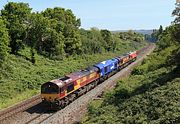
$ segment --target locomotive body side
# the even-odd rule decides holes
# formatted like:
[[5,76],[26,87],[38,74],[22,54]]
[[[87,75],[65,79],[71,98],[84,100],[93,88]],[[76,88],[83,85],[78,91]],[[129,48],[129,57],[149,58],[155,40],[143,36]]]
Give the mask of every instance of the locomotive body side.
[[[94,81],[98,80],[100,76],[96,67],[92,67],[85,70],[77,72],[75,72],[65,76],[65,77],[59,79],[53,80],[42,85],[41,88],[41,95],[42,99],[45,104],[51,104],[57,106],[59,106],[63,103],[67,102],[68,99],[74,99],[76,96],[78,92],[77,91],[81,88],[89,84]],[[48,92],[49,89],[51,89],[51,92]],[[53,87],[54,85],[54,88],[50,88]],[[54,92],[55,91],[57,92]],[[74,95],[71,95],[72,94]]]
[[118,61],[118,68],[119,70],[125,67],[132,62],[136,60],[137,56],[137,52],[135,51],[133,52],[127,53],[121,56],[116,57],[115,59],[119,60]]
[[114,59],[111,60],[107,60],[99,63],[95,65],[93,65],[99,69],[100,77],[103,78],[107,76],[107,75],[115,70],[117,70],[118,64],[118,60]]
[[67,87],[67,88],[65,88],[66,90],[65,96],[64,97],[75,91],[81,88],[86,85],[87,85],[92,82],[99,79],[99,75],[98,70],[96,67],[88,67],[90,68],[81,71],[72,73],[68,75],[67,76],[71,78],[73,81],[74,87],[72,91],[67,89],[69,88],[68,87],[68,85],[64,87]]
[[132,51],[129,55],[131,60],[135,61],[137,58],[137,52],[135,50],[133,53]]
[[131,63],[136,60],[137,56],[137,52],[135,51],[133,52],[127,53],[122,56],[119,56],[115,58],[101,62],[85,69],[80,71],[71,73],[62,78],[53,80],[42,85],[41,88],[41,93],[42,101],[52,106],[64,106],[68,104],[68,103],[72,101],[77,97],[88,91],[97,85],[98,83],[103,81],[110,77],[110,76],[114,74],[119,70],[125,67]]

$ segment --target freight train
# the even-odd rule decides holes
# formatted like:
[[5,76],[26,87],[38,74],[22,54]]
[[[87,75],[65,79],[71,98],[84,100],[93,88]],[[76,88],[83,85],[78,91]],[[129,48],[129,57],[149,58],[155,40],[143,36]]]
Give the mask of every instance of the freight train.
[[121,56],[116,57],[112,59],[104,61],[89,67],[83,70],[65,75],[66,76],[56,79],[52,80],[41,85],[41,93],[42,103],[45,105],[55,108],[60,108],[64,107],[74,100],[78,97],[85,93],[96,86],[100,83],[107,79],[111,76],[119,71],[123,68],[125,67],[136,60],[137,56],[137,52],[135,50],[134,52],[130,52],[125,54]]

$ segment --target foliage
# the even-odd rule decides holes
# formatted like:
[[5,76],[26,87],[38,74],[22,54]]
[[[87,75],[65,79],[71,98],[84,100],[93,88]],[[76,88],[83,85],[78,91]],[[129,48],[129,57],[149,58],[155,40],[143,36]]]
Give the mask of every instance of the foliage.
[[[129,32],[123,32],[119,33],[119,38],[123,40],[133,40],[138,42],[142,42],[144,40],[144,36],[141,34],[136,33],[131,30],[127,31]],[[133,36],[133,37],[132,38],[132,36]]]
[[148,39],[146,40],[153,42],[157,42],[160,38],[161,40],[161,36],[163,32],[163,28],[161,24],[158,30],[154,29],[152,34],[149,36],[148,37],[146,36]]
[[13,54],[17,54],[17,53],[20,49],[24,47],[24,44],[23,46],[27,33],[27,29],[26,22],[27,24],[27,19],[31,12],[31,8],[29,8],[29,5],[25,3],[21,3],[9,2],[9,3],[5,5],[3,10],[1,10],[1,15],[4,20],[6,20],[7,24],[8,32],[9,30],[10,39],[10,43],[11,51]]
[[[163,37],[159,40],[158,45],[158,49],[159,51],[167,48],[170,46],[176,46],[176,49],[173,50],[171,55],[169,56],[167,64],[169,66],[173,63],[175,66],[176,64],[178,69],[180,66],[180,62],[179,64],[180,58],[180,35],[179,37],[180,29],[180,25],[178,24],[174,24],[176,25],[173,25],[169,27],[167,27],[165,31],[162,34]],[[165,53],[164,55],[166,55]]]
[[63,55],[64,51],[63,46],[63,42],[64,36],[60,33],[56,32],[56,30],[51,28],[52,27],[57,23],[56,21],[48,19],[48,18],[43,16],[42,14],[34,13],[31,16],[30,20],[29,18],[28,40],[30,41],[26,43],[32,47],[30,48],[36,49],[39,53],[49,57],[50,58],[52,58],[54,56],[58,56]]
[[1,17],[0,18],[0,63],[2,63],[6,58],[10,49],[9,50],[8,44],[9,46],[9,37],[7,29],[5,26],[5,24]]
[[31,47],[31,62],[34,63],[36,62],[35,53],[40,54],[51,59],[61,60],[72,55],[103,53],[104,52],[111,51],[115,52],[117,50],[121,49],[121,47],[127,49],[128,45],[124,42],[131,44],[130,42],[135,42],[138,44],[142,44],[144,39],[143,40],[143,35],[137,34],[132,31],[114,34],[107,29],[101,30],[94,28],[90,30],[79,29],[81,24],[80,19],[75,16],[71,10],[58,7],[52,8],[48,8],[41,12],[31,12],[32,9],[29,6],[29,4],[20,2],[21,3],[10,2],[3,7],[5,8],[1,10],[1,14],[4,21],[5,20],[8,31],[10,36],[10,46],[12,54],[19,55],[18,51],[26,46]]
[[106,43],[105,49],[108,51],[114,51],[115,49],[115,43],[113,42],[115,42],[112,37],[111,32],[107,30],[102,30],[100,31],[103,39]]
[[81,49],[81,41],[79,31],[78,29],[80,25],[80,19],[76,19],[75,15],[73,14],[71,10],[67,9],[66,11],[64,8],[55,7],[54,9],[50,9],[50,8],[47,9],[43,12],[42,13],[44,16],[50,18],[48,19],[53,19],[57,21],[57,23],[54,28],[57,32],[62,34],[63,35],[65,39],[64,40],[64,49],[66,53],[71,55],[75,53],[79,53]]
[[180,2],[177,1],[175,5],[176,5],[176,7],[174,11],[172,13],[173,16],[177,16],[176,17],[174,21],[175,24],[180,24]]
[[[118,50],[122,51],[123,49],[127,49],[130,47],[136,49],[136,46],[142,45],[145,43],[142,35],[134,33],[130,35],[129,36],[127,32],[119,33],[111,33],[110,31],[106,30],[100,30],[96,28],[91,28],[91,30],[87,30],[81,29],[80,30],[82,45],[82,53],[88,54],[97,53],[101,53],[105,51],[113,51],[111,52],[120,51]],[[134,42],[133,46],[132,43],[132,42]],[[127,38],[124,38],[125,37]]]
[[82,41],[82,53],[88,54],[92,53],[90,54],[95,53],[101,53],[105,51],[105,46],[106,44],[101,35],[100,31],[98,29],[92,28],[92,29],[88,31],[83,29],[80,30],[81,37]]

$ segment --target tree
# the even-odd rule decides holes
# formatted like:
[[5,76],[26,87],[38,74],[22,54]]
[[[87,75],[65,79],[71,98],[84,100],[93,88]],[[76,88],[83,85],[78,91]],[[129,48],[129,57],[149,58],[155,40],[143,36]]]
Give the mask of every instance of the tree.
[[105,51],[107,44],[105,40],[104,42],[104,40],[99,29],[94,27],[95,28],[91,28],[90,33],[89,31],[88,38],[90,38],[91,39],[93,44],[96,44],[93,46],[91,47],[96,51],[93,53],[101,53]]
[[171,44],[172,46],[173,41],[172,43],[173,40],[171,35],[172,33],[173,27],[171,26],[169,27],[167,27],[163,32],[161,35],[162,35],[160,38],[158,43],[157,44],[159,48],[159,50],[165,49],[166,48],[170,46]]
[[31,16],[31,17],[28,22],[29,22],[28,37],[29,42],[28,43],[31,47],[32,49],[36,49],[39,53],[49,57],[55,56],[59,56],[63,55],[64,51],[63,46],[64,48],[64,38],[61,32],[58,33],[55,29],[52,28],[57,25],[57,21],[43,16],[42,14],[38,13],[33,13]]
[[85,54],[90,54],[101,53],[103,48],[102,40],[103,42],[103,40],[99,30],[95,29],[88,30],[80,29],[81,38],[82,44],[82,53]]
[[65,40],[64,43],[64,49],[67,54],[71,55],[75,53],[80,53],[81,51],[82,42],[80,36],[79,29],[80,23],[80,19],[76,19],[76,17],[72,12],[72,11],[68,9],[66,11],[64,8],[56,7],[52,9],[50,8],[46,9],[42,14],[46,17],[50,19],[53,19],[57,21],[57,25],[52,29],[55,29],[58,33],[62,33],[62,36],[63,34]]
[[176,5],[176,7],[174,11],[172,13],[173,16],[175,16],[175,21],[174,19],[173,23],[178,24],[180,24],[180,2],[177,1],[175,5]]
[[31,49],[31,60],[34,65],[35,63],[35,49],[40,53],[42,54],[44,41],[43,38],[47,30],[47,28],[49,25],[49,21],[40,14],[38,13],[32,13],[28,21],[28,40],[27,44],[30,45]]
[[153,30],[153,34],[152,32],[151,36],[153,42],[157,41],[161,39],[161,35],[163,34],[163,28],[161,24],[158,30],[154,29],[156,30]]
[[64,37],[60,31],[60,33],[56,32],[57,31],[53,29],[49,29],[47,33],[46,42],[47,43],[43,46],[45,47],[45,51],[49,52],[48,53],[48,56],[52,58],[52,57],[58,59],[63,59],[64,53],[64,44],[63,40],[64,42]]
[[160,24],[159,30],[157,32],[157,39],[160,40],[162,36],[163,30],[162,24],[161,26]]
[[5,25],[4,19],[3,21],[1,17],[0,18],[0,63],[2,63],[2,60],[3,62],[8,54],[9,50],[10,50],[8,46],[9,44],[9,37],[7,29]]
[[38,49],[36,50],[40,53],[42,53],[43,49],[43,45],[45,42],[44,43],[45,37],[45,35],[47,31],[50,26],[50,24],[49,20],[42,15],[38,13],[33,13],[30,17],[28,21],[29,22],[28,35],[28,42],[29,40],[28,44],[35,49]]
[[111,32],[107,30],[102,30],[100,31],[103,39],[106,43],[108,45],[104,48],[108,51],[114,50],[114,41],[113,41]]
[[171,35],[173,39],[176,43],[176,47],[177,46],[179,47],[171,53],[173,53],[172,57],[172,61],[177,65],[177,70],[180,69],[180,34],[179,36],[180,32],[180,2],[177,1],[175,5],[176,5],[176,7],[174,11],[172,13],[173,16],[175,16],[175,20],[173,22],[174,26],[173,24],[173,29]]
[[176,5],[175,3],[176,7],[175,9],[172,13],[172,15],[175,16],[175,20],[173,22],[174,26],[174,30],[172,34],[174,39],[176,39],[174,40],[180,43],[180,34],[179,36],[180,32],[180,2],[176,2]]
[[163,33],[163,29],[162,25],[160,25],[159,29],[158,33],[159,31],[159,35],[161,35]]
[[10,43],[11,51],[13,54],[17,54],[18,51],[22,48],[23,48],[24,42],[26,38],[27,32],[26,33],[27,25],[27,19],[30,14],[32,9],[31,9],[27,3],[21,3],[9,2],[9,3],[5,5],[3,10],[1,10],[1,14],[3,19],[7,21],[7,25],[6,23],[9,32],[10,38]]

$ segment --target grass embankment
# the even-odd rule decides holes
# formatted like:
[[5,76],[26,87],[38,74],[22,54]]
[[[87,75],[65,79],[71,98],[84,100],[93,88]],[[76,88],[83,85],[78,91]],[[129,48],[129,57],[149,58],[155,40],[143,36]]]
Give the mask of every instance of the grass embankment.
[[142,47],[147,43],[144,42],[132,42],[128,41],[124,43],[123,44],[119,51],[112,53],[113,52],[99,54],[75,56],[72,56],[61,61],[59,61],[51,60],[42,56],[36,54],[36,64],[34,65],[27,59],[30,58],[30,49],[27,48],[19,53],[20,54],[19,56],[9,55],[7,61],[0,68],[1,69],[0,76],[0,109],[7,107],[32,96],[40,92],[40,85],[43,83],[53,79],[58,78],[63,75],[78,70],[82,69],[86,67],[94,64],[101,61],[123,54],[123,53],[138,49]]
[[82,123],[89,124],[97,123],[100,124],[119,124],[123,123],[128,124],[141,124],[154,123],[152,124],[160,123],[164,124],[165,123],[180,123],[180,89],[180,69],[178,68],[170,62],[172,51],[177,49],[177,46],[171,46],[161,51],[157,50],[151,54],[148,58],[143,61],[141,65],[137,67],[133,70],[132,75],[119,81],[115,89],[106,93],[101,100],[94,101],[89,105],[88,110],[88,114],[83,118]]

